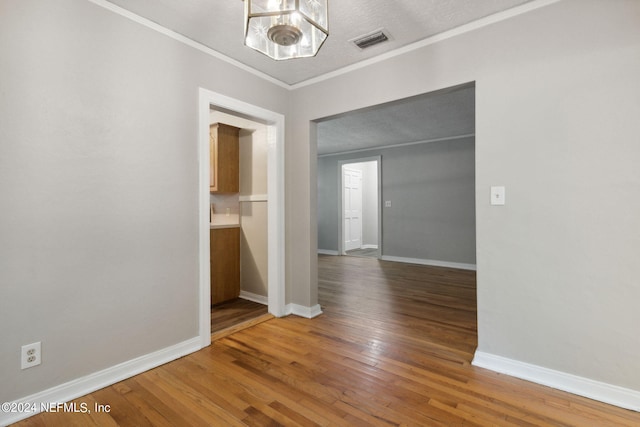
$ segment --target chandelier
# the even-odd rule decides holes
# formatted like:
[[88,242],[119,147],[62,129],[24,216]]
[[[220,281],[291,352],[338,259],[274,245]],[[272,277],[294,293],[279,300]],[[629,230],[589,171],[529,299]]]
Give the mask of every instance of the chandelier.
[[328,0],[244,0],[245,4],[245,45],[258,51],[276,60],[282,60],[315,56],[328,35]]

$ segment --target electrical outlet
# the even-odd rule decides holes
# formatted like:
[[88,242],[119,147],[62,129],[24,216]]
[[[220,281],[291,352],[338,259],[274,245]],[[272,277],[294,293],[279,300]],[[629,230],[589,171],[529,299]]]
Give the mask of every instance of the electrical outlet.
[[41,342],[37,342],[31,344],[25,345],[21,347],[21,369],[26,369],[31,367],[36,366],[41,364]]

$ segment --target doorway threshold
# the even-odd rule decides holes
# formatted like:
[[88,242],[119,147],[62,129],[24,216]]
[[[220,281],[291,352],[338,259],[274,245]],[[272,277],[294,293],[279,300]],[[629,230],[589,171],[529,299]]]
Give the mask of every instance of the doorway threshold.
[[226,328],[222,329],[211,334],[211,341],[213,342],[228,336],[232,334],[251,327],[264,322],[275,318],[275,316],[269,313],[267,313],[255,318],[247,320]]
[[358,248],[360,249],[356,249],[348,250],[344,253],[348,256],[364,257],[371,258],[379,258],[379,253],[377,248]]

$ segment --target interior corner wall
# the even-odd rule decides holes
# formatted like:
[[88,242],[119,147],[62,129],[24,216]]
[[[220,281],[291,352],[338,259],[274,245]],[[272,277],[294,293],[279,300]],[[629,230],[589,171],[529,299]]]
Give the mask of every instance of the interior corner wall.
[[305,307],[315,307],[318,303],[317,272],[317,202],[316,189],[317,185],[316,172],[317,165],[316,123],[299,116],[295,111],[291,110],[286,123],[286,156],[285,160],[286,178],[286,195],[285,204],[287,213],[285,242],[287,247],[286,270],[286,282],[292,285],[287,287],[287,300],[294,304]]
[[254,122],[254,128],[250,131],[245,127],[240,133],[240,195],[248,200],[240,200],[240,219],[241,229],[240,264],[241,268],[240,283],[241,291],[268,298],[268,201],[265,197],[268,193],[267,184],[267,126]]
[[[640,342],[637,337],[640,265],[636,260],[640,250],[640,143],[640,111],[638,77],[640,73],[640,1],[563,0],[420,48],[294,91],[291,132],[300,147],[315,141],[306,133],[310,121],[472,81],[476,83],[476,180],[478,351],[640,392]],[[309,156],[314,148],[300,148],[297,152],[298,173],[312,176],[312,182],[293,188],[288,197],[303,200],[309,191],[316,192],[316,159]],[[317,237],[315,218],[310,214],[311,222],[301,220],[289,232],[299,236],[298,247],[305,250]],[[506,206],[490,206],[490,186],[506,186]],[[305,260],[308,254],[301,251],[296,255]],[[317,274],[306,265],[310,278]]]
[[370,150],[351,154],[325,156],[318,158],[318,240],[320,249],[338,250],[339,205],[341,196],[337,179],[340,162],[366,157],[382,156],[382,198],[392,202],[392,207],[382,207],[382,227],[383,255],[396,257],[466,264],[475,264],[475,234],[475,173],[474,138],[469,137],[460,139]]
[[317,160],[317,215],[317,249],[332,252],[337,252],[339,247],[339,232],[338,230],[340,218],[340,200],[341,196],[339,193],[340,179],[337,160],[330,157],[319,157]]
[[[0,324],[4,327],[0,352],[0,401],[11,401],[175,345],[199,336],[198,229],[198,88],[208,89],[281,114],[287,114],[289,91],[85,0],[2,0],[0,18],[0,192],[3,198],[0,220]],[[20,346],[37,341],[42,341],[42,365],[20,371]]]

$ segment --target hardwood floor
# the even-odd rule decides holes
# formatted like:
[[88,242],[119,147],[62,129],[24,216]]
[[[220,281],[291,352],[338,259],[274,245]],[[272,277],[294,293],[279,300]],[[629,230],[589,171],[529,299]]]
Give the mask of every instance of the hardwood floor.
[[346,251],[346,255],[351,256],[372,257],[377,258],[378,256],[378,249],[373,249],[370,248],[366,249],[355,249]]
[[234,300],[216,305],[211,308],[211,330],[212,334],[228,328],[236,326],[241,323],[263,316],[268,312],[266,305],[261,304],[243,299],[239,298]]
[[442,426],[463,425],[476,426],[640,426],[640,413],[625,410],[471,366],[470,362],[476,344],[475,281],[474,272],[386,262],[367,258],[320,256],[319,261],[319,297],[324,313],[313,320],[292,316],[267,321],[216,341],[210,347],[78,399],[78,404],[110,404],[111,412],[86,414],[64,413],[41,414],[17,424],[23,426],[115,425],[126,426],[278,426]]

